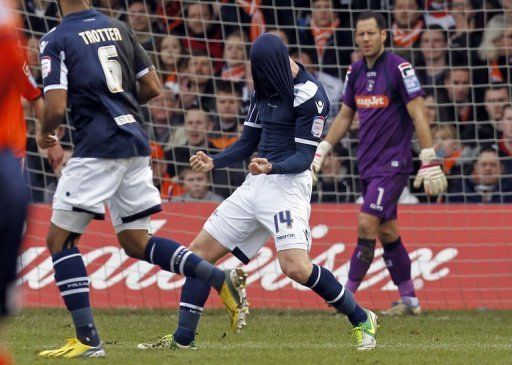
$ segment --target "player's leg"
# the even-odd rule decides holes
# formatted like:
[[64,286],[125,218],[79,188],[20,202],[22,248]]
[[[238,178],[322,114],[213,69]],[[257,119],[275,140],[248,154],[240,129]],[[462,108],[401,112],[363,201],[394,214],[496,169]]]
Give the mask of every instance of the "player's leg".
[[[194,278],[187,278],[181,292],[180,303],[178,317],[178,324],[173,336],[175,347],[186,347],[195,348],[195,338],[201,315],[210,292],[210,287],[203,282]],[[202,230],[190,245],[189,249],[197,255],[212,264],[214,264],[229,252],[226,248],[219,243],[206,231]]]
[[356,248],[355,248],[351,257],[347,283],[346,286],[352,293],[355,293],[365,276],[373,260],[376,243],[376,237],[380,222],[380,218],[360,211],[358,218],[358,236]]
[[258,218],[267,229],[273,233],[279,262],[283,273],[295,281],[311,289],[339,312],[345,314],[353,326],[357,339],[358,349],[363,350],[374,348],[376,343],[377,318],[375,314],[360,307],[355,301],[351,292],[345,289],[329,270],[316,264],[312,264],[308,254],[311,244],[311,236],[309,224],[310,209],[311,177],[308,171],[299,175],[279,176],[269,176],[261,186],[261,190],[266,192],[268,202],[264,202],[258,206]]
[[174,240],[150,235],[150,215],[161,211],[160,193],[153,183],[149,157],[137,157],[126,160],[126,168],[115,191],[107,201],[109,206],[112,223],[118,237],[119,242],[129,256],[160,266],[164,270],[190,277],[195,277],[200,279],[219,290],[223,286],[225,276],[224,272],[198,257]]
[[[237,190],[231,197],[224,201],[208,219],[203,229],[194,240],[188,249],[208,261],[214,263],[228,252],[232,253],[244,263],[248,263],[251,257],[256,254],[269,237],[269,233],[262,227],[258,225],[252,217],[252,213],[243,207],[244,203],[244,195],[250,192],[246,184]],[[170,347],[196,349],[195,337],[202,312],[211,288],[198,279],[187,278],[181,294],[178,327],[173,335],[167,335],[152,343],[139,344],[138,349],[149,349]],[[235,297],[236,308],[228,310],[231,317],[231,327],[236,332],[245,326],[245,318],[248,311],[248,306],[245,293],[245,273],[239,269],[229,271],[231,272],[233,285],[228,286],[220,296]]]
[[[174,333],[166,335],[154,342],[150,343],[141,343],[137,347],[144,350],[174,347],[179,348],[196,349],[195,338],[200,319],[211,289],[210,285],[199,279],[188,277],[186,280],[181,292],[180,303],[178,315],[178,324]],[[206,231],[202,230],[189,246],[189,250],[198,256],[213,264],[229,252],[225,247],[221,245]]]
[[408,253],[399,235],[398,222],[395,218],[391,220],[384,221],[379,228],[379,238],[383,246],[384,250],[383,258],[388,269],[393,282],[398,288],[400,296],[400,301],[393,303],[392,309],[382,312],[385,315],[417,315],[421,313],[418,299],[416,296],[413,283],[411,279],[411,261]]
[[[54,278],[63,300],[72,318],[76,334],[76,338],[68,341],[63,347],[55,350],[42,351],[39,356],[50,357],[64,357],[68,358],[79,357],[101,357],[106,355],[97,330],[94,321],[90,300],[89,280],[82,257],[77,247],[79,238],[89,223],[93,218],[93,214],[60,210],[54,210],[49,232],[47,238],[47,246],[51,254],[55,273]],[[69,227],[69,230],[60,227],[62,226]]]
[[359,306],[354,299],[352,293],[344,288],[340,282],[335,278],[331,271],[317,264],[312,264],[305,249],[296,248],[281,250],[278,249],[278,259],[283,273],[295,281],[311,289],[323,299],[338,312],[346,315],[348,319],[354,328],[354,332],[357,338],[357,345],[359,350],[365,350],[374,348],[376,344],[377,317],[374,313]]
[[174,240],[156,236],[149,235],[150,225],[150,220],[148,216],[129,223],[115,226],[119,242],[126,252],[130,257],[146,261],[152,264],[160,266],[163,270],[198,279],[220,291],[225,281],[225,273],[208,262],[202,259]]
[[226,280],[226,276],[224,272],[198,256],[174,240],[156,236],[149,235],[150,229],[150,215],[160,211],[160,194],[154,185],[148,157],[137,157],[130,159],[127,163],[127,168],[115,193],[108,200],[112,221],[120,243],[128,255],[134,258],[140,259],[159,266],[164,270],[199,279],[221,292]]
[[[220,292],[225,279],[225,273],[211,264],[226,254],[227,250],[223,246],[217,247],[210,244],[213,242],[206,242],[200,238],[205,238],[204,234],[200,234],[193,242],[191,246],[187,249],[173,241],[157,237],[150,237],[146,231],[133,230],[128,230],[118,233],[119,241],[129,255],[158,265],[167,271],[175,272],[185,275],[187,279],[182,290],[180,305],[178,329],[174,335],[167,335],[152,343],[145,343],[137,345],[139,349],[151,349],[169,347],[176,343],[183,347],[195,347],[194,340],[196,331],[204,305],[209,295],[212,285]],[[183,262],[182,270],[180,271],[181,262]],[[148,243],[144,249],[144,242]],[[138,243],[141,247],[137,248]]]
[[[11,299],[12,291],[16,274],[16,262],[21,241],[23,228],[26,214],[28,198],[27,190],[23,182],[19,160],[14,158],[9,151],[0,151],[0,235],[1,239],[0,244],[0,328],[3,324],[4,317],[8,315],[12,310]],[[7,353],[3,354],[3,345],[0,340],[0,364],[3,360],[8,365],[10,356]]]
[[[229,252],[235,256],[243,263],[247,264],[252,257],[257,253],[269,237],[269,233],[255,221],[251,203],[251,199],[253,191],[250,176],[231,196],[222,203],[208,219],[203,229],[191,244],[190,249],[199,256],[213,263]],[[173,336],[177,347],[184,347],[195,348],[194,339],[200,316],[208,296],[209,289],[196,280],[187,280],[182,290],[180,306],[178,327]],[[232,328],[236,333],[246,325],[245,320],[248,309],[245,292],[245,273],[238,270],[231,271],[235,285],[228,287],[237,298],[238,308],[234,311],[230,310]],[[228,291],[225,295],[232,295]]]
[[149,215],[160,210],[160,194],[153,184],[152,179],[152,173],[147,158],[142,157],[130,159],[128,167],[116,192],[108,201],[112,219],[120,244],[131,257],[138,258],[159,266],[164,270],[181,274],[190,278],[195,278],[203,282],[201,292],[209,292],[211,285],[218,291],[233,320],[237,318],[242,303],[235,289],[243,284],[234,282],[234,278],[178,243],[170,239],[149,235],[150,226]]
[[89,294],[89,280],[83,260],[77,246],[78,241],[92,219],[104,219],[104,207],[103,202],[117,186],[119,180],[123,172],[123,166],[115,161],[87,158],[71,158],[63,170],[54,196],[51,223],[47,239],[47,245],[52,257],[55,281],[67,308],[71,315],[75,326],[76,338],[68,341],[62,348],[41,352],[40,356],[51,357],[94,357],[105,356],[105,352],[94,323]]

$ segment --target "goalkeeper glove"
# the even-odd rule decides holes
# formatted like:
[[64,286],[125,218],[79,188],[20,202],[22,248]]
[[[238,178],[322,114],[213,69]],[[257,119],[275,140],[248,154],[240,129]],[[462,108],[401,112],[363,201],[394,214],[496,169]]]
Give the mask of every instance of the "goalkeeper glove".
[[447,187],[447,180],[436,158],[436,154],[434,148],[425,148],[420,151],[420,157],[422,164],[414,181],[414,187],[418,189],[423,184],[425,192],[429,195],[438,195],[445,191]]
[[332,147],[332,145],[328,142],[324,140],[317,147],[313,161],[311,165],[311,169],[312,173],[313,183],[316,184],[318,180],[318,175],[321,169],[324,160],[327,154],[331,151]]

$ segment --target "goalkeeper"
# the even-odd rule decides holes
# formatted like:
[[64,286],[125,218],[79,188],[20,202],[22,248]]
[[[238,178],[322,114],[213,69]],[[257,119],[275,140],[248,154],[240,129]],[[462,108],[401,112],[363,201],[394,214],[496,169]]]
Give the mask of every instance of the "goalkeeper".
[[357,111],[360,120],[359,143],[357,155],[361,180],[361,188],[364,200],[358,219],[358,242],[351,259],[347,288],[355,293],[373,260],[377,236],[383,245],[384,251],[383,257],[394,284],[398,286],[400,299],[382,314],[395,315],[419,314],[421,310],[411,279],[411,261],[399,235],[397,219],[397,202],[412,170],[411,140],[414,128],[421,147],[420,159],[422,164],[414,182],[415,188],[423,185],[427,195],[438,195],[446,189],[447,181],[437,161],[426,116],[422,89],[411,65],[400,57],[384,49],[386,38],[386,25],[383,16],[377,13],[368,12],[361,14],[356,24],[356,42],[364,57],[351,65],[347,72],[342,106],[325,139],[318,146],[312,166],[314,179],[319,172],[325,157],[347,132]]

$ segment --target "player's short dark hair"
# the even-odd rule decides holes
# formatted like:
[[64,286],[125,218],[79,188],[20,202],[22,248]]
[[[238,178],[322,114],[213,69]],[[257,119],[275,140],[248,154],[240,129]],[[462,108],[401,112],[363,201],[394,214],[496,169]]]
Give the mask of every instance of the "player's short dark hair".
[[359,21],[362,21],[370,19],[375,19],[376,23],[379,30],[383,30],[386,29],[387,24],[385,19],[381,12],[376,12],[372,11],[368,11],[360,14],[356,22],[356,26]]
[[238,83],[228,81],[224,80],[217,80],[215,83],[215,89],[216,93],[221,93],[219,92],[230,94],[235,94],[238,98],[242,98],[243,94],[243,90],[240,84]]

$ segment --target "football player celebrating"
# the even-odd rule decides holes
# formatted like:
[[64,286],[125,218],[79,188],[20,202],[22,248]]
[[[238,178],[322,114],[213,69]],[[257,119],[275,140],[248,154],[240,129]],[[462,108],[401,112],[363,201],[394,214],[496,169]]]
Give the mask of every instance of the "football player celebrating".
[[76,338],[69,340],[62,348],[40,352],[41,357],[101,357],[106,355],[95,326],[89,299],[89,281],[82,257],[77,247],[78,240],[92,219],[103,219],[105,211],[104,203],[108,204],[113,225],[120,243],[129,256],[157,265],[165,270],[196,278],[217,290],[233,318],[239,318],[239,312],[243,312],[241,293],[243,282],[232,272],[226,273],[203,260],[174,241],[149,235],[150,215],[160,211],[160,193],[153,184],[149,160],[150,152],[149,141],[142,128],[143,117],[139,103],[144,103],[160,94],[161,87],[158,76],[147,55],[125,23],[110,18],[90,8],[89,0],[59,0],[58,4],[63,14],[62,22],[41,39],[41,63],[45,97],[44,122],[38,135],[38,142],[41,148],[47,148],[56,127],[63,121],[68,104],[71,110],[70,116],[76,130],[74,137],[75,152],[63,170],[54,197],[50,229],[47,238],[47,245],[52,255],[56,283],[75,324]]
[[[308,253],[311,246],[311,237],[309,223],[312,177],[309,169],[329,110],[329,103],[322,85],[300,65],[290,59],[287,48],[278,36],[270,34],[264,34],[255,40],[250,52],[250,61],[255,88],[241,138],[226,150],[212,158],[200,151],[190,158],[192,168],[198,171],[209,171],[215,168],[223,168],[245,160],[257,151],[258,157],[253,158],[249,166],[250,173],[243,184],[215,210],[191,245],[190,250],[209,262],[216,262],[230,252],[246,265],[272,235],[273,236],[281,269],[291,279],[310,288],[338,311],[346,315],[354,327],[358,350],[373,349],[376,345],[377,318],[373,312],[361,308],[354,300],[352,294],[341,285],[329,270],[311,262]],[[181,294],[178,328],[173,334],[165,337],[172,347],[195,348],[196,328],[210,289],[206,284],[194,279],[187,279]],[[140,348],[150,348],[151,344],[141,344]],[[162,338],[158,344],[165,344]]]
[[394,284],[398,286],[401,299],[393,304],[392,308],[384,313],[389,315],[420,314],[420,308],[411,279],[411,261],[399,235],[397,219],[397,204],[412,168],[411,140],[414,128],[421,147],[420,157],[422,164],[413,185],[419,189],[422,183],[427,194],[434,195],[442,193],[447,188],[447,181],[437,161],[426,116],[422,89],[411,65],[400,57],[384,50],[386,38],[385,20],[380,13],[366,12],[359,17],[356,26],[356,42],[364,57],[351,65],[347,73],[342,107],[324,140],[318,146],[312,166],[313,173],[318,174],[325,157],[347,132],[357,111],[360,120],[359,143],[357,155],[361,180],[361,187],[364,200],[358,220],[358,242],[351,259],[347,288],[354,294],[363,279],[373,259],[377,236],[384,247],[383,257]]

